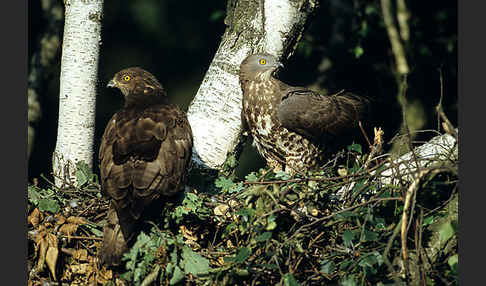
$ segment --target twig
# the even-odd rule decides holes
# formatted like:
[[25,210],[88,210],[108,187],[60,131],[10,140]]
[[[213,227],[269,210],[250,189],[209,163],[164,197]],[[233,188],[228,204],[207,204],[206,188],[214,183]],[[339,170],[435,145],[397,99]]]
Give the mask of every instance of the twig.
[[401,229],[401,234],[402,256],[405,262],[408,260],[408,252],[406,242],[407,235],[408,229],[408,216],[409,208],[411,204],[411,199],[414,194],[417,190],[419,186],[420,180],[432,170],[429,169],[418,172],[414,180],[407,190],[406,195],[404,200],[404,204],[402,216]]
[[336,212],[324,217],[319,218],[309,224],[303,225],[289,237],[288,241],[292,239],[295,235],[305,228],[311,227],[317,223],[327,220],[339,214],[344,212],[349,211],[355,208],[361,207],[374,202],[386,201],[395,200],[402,200],[402,198],[398,197],[389,197],[387,198],[381,198],[371,199],[368,201],[349,207]]
[[103,239],[104,238],[94,237],[81,236],[77,236],[69,235],[71,236],[63,235],[61,236],[64,238],[77,239],[94,240],[102,241]]
[[398,275],[394,269],[388,258],[388,254],[395,238],[398,234],[400,230],[401,226],[401,220],[395,228],[390,238],[384,251],[382,256],[384,261],[387,266],[390,273],[392,273],[394,279],[396,284],[400,286],[400,280],[398,277]]
[[369,173],[377,169],[383,165],[378,165],[371,168],[369,169],[360,173],[356,173],[342,176],[330,177],[326,178],[312,177],[298,178],[285,180],[263,181],[247,181],[243,182],[244,185],[259,184],[275,184],[290,183],[308,181],[333,181],[341,179],[350,178],[359,178],[364,177],[369,175]]
[[361,119],[358,123],[361,131],[365,138],[367,142],[370,149],[372,148],[372,145],[367,134],[362,125]]
[[[439,102],[436,107],[436,111],[441,119],[444,121],[442,125],[443,129],[449,134],[453,136],[457,141],[458,137],[458,134],[456,130],[445,114],[442,107],[443,93],[443,78],[442,71],[443,70],[439,69],[440,79],[440,97]],[[439,123],[439,118],[438,121]]]

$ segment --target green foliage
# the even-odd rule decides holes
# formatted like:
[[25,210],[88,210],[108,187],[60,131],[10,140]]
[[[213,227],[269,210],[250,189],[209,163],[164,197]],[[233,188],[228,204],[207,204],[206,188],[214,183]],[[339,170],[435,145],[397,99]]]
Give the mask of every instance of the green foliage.
[[171,213],[171,217],[174,219],[177,224],[182,220],[184,216],[190,215],[194,215],[200,218],[204,218],[210,215],[209,213],[210,211],[202,207],[203,202],[201,197],[194,193],[186,193],[181,205],[176,207],[174,212]]
[[92,172],[89,166],[83,161],[79,161],[76,165],[76,169],[75,173],[77,180],[77,188],[81,188],[88,185],[89,184],[98,184],[98,178],[96,174],[92,173]]
[[191,249],[187,247],[182,247],[182,256],[181,267],[185,270],[185,274],[189,274],[198,275],[207,274],[210,269],[209,264],[209,260],[196,253]]
[[28,199],[30,203],[34,206],[38,207],[41,212],[47,211],[51,213],[58,213],[60,210],[60,201],[61,199],[56,196],[56,192],[52,189],[48,188],[46,189],[42,189],[32,185],[28,187]]
[[443,244],[447,242],[456,232],[456,230],[453,226],[452,222],[451,221],[447,221],[441,225],[439,229],[440,241],[441,244]]

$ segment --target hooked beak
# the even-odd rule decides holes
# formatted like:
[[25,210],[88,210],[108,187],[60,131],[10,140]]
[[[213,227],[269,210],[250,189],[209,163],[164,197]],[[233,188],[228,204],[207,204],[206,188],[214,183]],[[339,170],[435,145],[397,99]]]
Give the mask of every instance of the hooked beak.
[[279,62],[275,62],[277,63],[275,64],[277,68],[283,68],[284,66],[281,62],[277,61]]
[[107,87],[111,87],[112,88],[116,87],[116,84],[114,80],[112,80],[114,79],[110,80],[106,86]]

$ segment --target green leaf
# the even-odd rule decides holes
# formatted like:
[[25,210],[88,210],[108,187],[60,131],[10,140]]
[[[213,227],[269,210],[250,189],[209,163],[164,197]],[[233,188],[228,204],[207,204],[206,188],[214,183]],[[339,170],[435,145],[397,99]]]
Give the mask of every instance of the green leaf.
[[378,233],[377,233],[369,230],[365,230],[364,233],[364,241],[374,241],[378,240]]
[[249,175],[245,176],[245,180],[251,182],[253,182],[258,181],[258,177],[256,176],[254,172],[250,173]]
[[360,154],[362,154],[362,148],[360,144],[350,144],[352,145],[348,145],[347,148],[348,151],[352,151],[356,152]]
[[260,242],[268,240],[272,236],[272,232],[265,232],[261,234],[256,237],[255,240],[258,242]]
[[378,262],[375,255],[371,254],[364,257],[359,261],[358,265],[362,267],[373,267],[373,265],[378,263]]
[[28,198],[31,203],[35,205],[37,205],[38,204],[40,199],[41,199],[41,195],[40,194],[37,190],[38,190],[38,188],[32,185],[30,186],[28,186]]
[[56,200],[52,199],[40,199],[39,202],[38,206],[40,211],[48,211],[52,213],[57,213],[60,211],[60,207],[58,202]]
[[353,212],[349,211],[345,211],[340,213],[335,216],[337,218],[335,219],[340,219],[345,218],[357,216],[357,214]]
[[459,272],[458,271],[458,254],[454,254],[453,256],[449,257],[448,262],[449,266],[450,266],[452,271],[455,273]]
[[330,273],[334,272],[335,266],[334,262],[331,260],[324,260],[321,262],[321,266],[320,271],[326,274],[332,274]]
[[251,250],[249,248],[243,247],[238,250],[238,252],[235,257],[225,257],[224,260],[226,262],[241,263],[245,261],[249,256],[251,254]]
[[441,244],[444,243],[452,237],[455,233],[455,232],[450,221],[447,221],[440,226],[439,231],[440,242]]
[[239,249],[237,254],[235,258],[235,262],[240,263],[240,262],[244,262],[249,256],[251,254],[251,250],[249,248],[245,247]]
[[228,191],[233,185],[234,184],[232,180],[228,178],[221,176],[222,177],[218,177],[215,181],[215,186],[221,189],[223,190],[221,191]]
[[384,261],[383,260],[383,256],[377,251],[375,251],[371,254],[373,254],[378,264],[378,266],[381,266],[382,265]]
[[231,194],[232,193],[238,192],[244,189],[243,184],[243,182],[239,182],[238,184],[234,185],[230,188],[228,192]]
[[91,171],[89,167],[85,162],[81,161],[79,162],[78,163],[77,161],[75,174],[77,179],[77,186],[78,188],[82,186],[88,182],[91,174]]
[[435,219],[435,217],[433,216],[429,216],[425,218],[422,225],[425,226],[427,226],[433,223],[434,223]]
[[[353,51],[355,56],[355,58],[359,58],[363,55],[364,51],[362,47],[360,46],[356,46]],[[360,151],[359,153],[361,153]]]
[[385,229],[386,227],[385,223],[385,219],[380,217],[376,217],[375,220],[375,228],[380,229]]
[[284,281],[284,285],[287,286],[298,286],[300,285],[295,278],[292,273],[288,273],[283,276]]
[[351,245],[351,242],[355,236],[355,235],[352,231],[348,230],[347,230],[343,232],[342,237],[343,240],[345,245],[348,247]]
[[188,274],[190,273],[197,276],[197,275],[206,274],[209,272],[209,260],[196,253],[191,249],[187,247],[183,247],[182,252],[182,262],[185,273]]
[[95,236],[99,237],[103,237],[103,232],[97,229],[95,224],[87,223],[89,224],[84,224],[83,226],[89,229]]
[[275,178],[282,180],[287,180],[291,178],[290,174],[286,173],[288,172],[281,171],[276,174],[275,173]]
[[169,283],[170,285],[174,285],[181,281],[184,277],[185,276],[183,271],[177,266],[175,266],[174,269],[172,277],[170,279]]
[[254,209],[248,208],[244,208],[246,209],[241,209],[236,212],[236,215],[242,216],[245,217],[245,216],[250,218],[253,217],[256,211]]
[[347,276],[342,280],[341,281],[340,285],[343,286],[356,286],[357,284],[354,278],[354,273],[353,275],[349,275]]
[[367,5],[365,9],[365,12],[367,15],[376,14],[378,13],[378,11],[375,7],[371,5]]

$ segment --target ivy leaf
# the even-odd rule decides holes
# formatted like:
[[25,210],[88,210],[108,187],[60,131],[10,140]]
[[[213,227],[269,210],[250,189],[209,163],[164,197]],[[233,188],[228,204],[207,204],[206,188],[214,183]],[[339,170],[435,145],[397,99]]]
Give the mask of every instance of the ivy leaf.
[[234,184],[232,180],[228,178],[221,176],[222,177],[218,177],[215,181],[215,186],[219,188],[223,191],[228,191],[233,185]]
[[350,275],[346,276],[343,280],[342,279],[340,285],[343,286],[355,286],[357,285],[355,279],[354,280],[354,275]]
[[90,177],[91,171],[88,165],[82,161],[79,162],[78,163],[77,161],[75,174],[77,179],[77,186],[78,188],[83,186],[84,184],[88,183]]
[[334,271],[335,267],[335,265],[333,261],[331,260],[324,260],[321,262],[321,266],[320,271],[324,273],[329,275],[330,274]]
[[272,236],[272,232],[265,232],[261,234],[256,237],[255,240],[258,242],[260,242],[268,240]]
[[186,274],[190,274],[188,273],[198,276],[196,275],[207,274],[209,271],[209,260],[196,253],[191,249],[187,247],[183,247],[182,252],[182,262],[185,273]]
[[250,182],[254,182],[258,181],[258,178],[253,172],[249,174],[250,175],[245,176],[245,180]]
[[37,187],[36,187],[32,185],[28,187],[28,198],[31,203],[35,205],[37,205],[38,204],[41,197],[40,193],[37,191]]
[[450,221],[448,221],[441,225],[441,226],[439,230],[440,242],[441,244],[446,242],[448,240],[453,236],[455,232]]
[[57,213],[60,211],[60,207],[57,201],[53,199],[40,199],[39,202],[38,207],[40,211],[47,211],[53,213]]
[[377,233],[369,230],[365,230],[364,233],[364,241],[374,241],[378,240],[378,233]]
[[342,237],[343,241],[347,248],[348,247],[351,245],[351,241],[353,240],[354,236],[355,236],[353,232],[349,230],[347,230],[343,232]]
[[457,273],[458,269],[458,254],[454,254],[453,256],[449,257],[448,262],[449,266],[450,266],[452,271],[455,273]]
[[[359,58],[363,55],[364,51],[362,47],[360,46],[356,46],[353,51],[355,56],[355,58]],[[361,153],[360,151],[359,153]]]
[[251,254],[251,250],[249,248],[243,247],[238,250],[238,252],[235,257],[225,257],[224,260],[226,262],[241,263],[245,261],[249,256]]
[[300,285],[295,278],[292,273],[288,273],[283,276],[284,281],[284,285],[287,286],[298,286]]
[[231,193],[235,193],[240,191],[244,189],[243,184],[243,182],[239,182],[238,184],[234,185],[230,188],[228,192],[231,194]]
[[350,144],[352,145],[348,145],[347,148],[348,151],[352,151],[356,152],[360,154],[362,154],[362,148],[360,144]]
[[185,276],[183,271],[177,266],[175,266],[174,269],[172,276],[169,282],[170,285],[174,285],[181,281],[184,277]]
[[422,224],[424,227],[429,225],[433,223],[435,221],[435,217],[433,216],[429,216],[427,217],[423,220],[423,224]]

